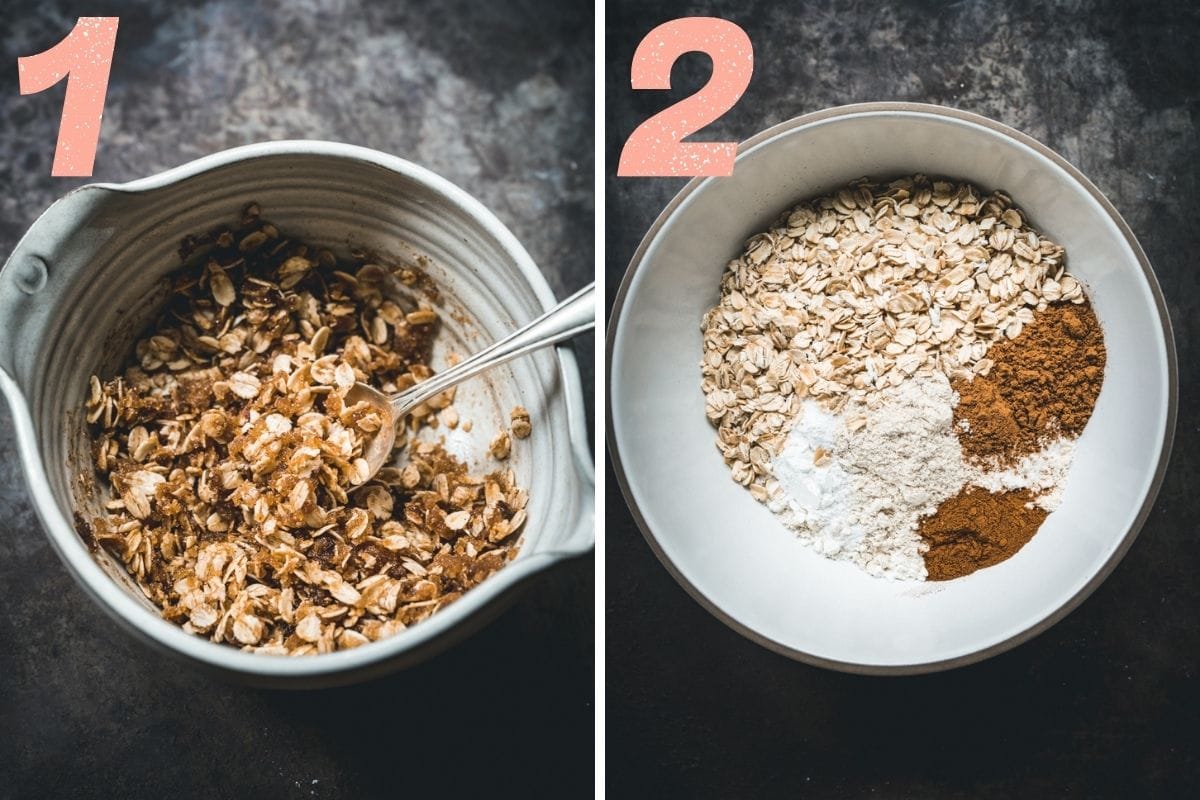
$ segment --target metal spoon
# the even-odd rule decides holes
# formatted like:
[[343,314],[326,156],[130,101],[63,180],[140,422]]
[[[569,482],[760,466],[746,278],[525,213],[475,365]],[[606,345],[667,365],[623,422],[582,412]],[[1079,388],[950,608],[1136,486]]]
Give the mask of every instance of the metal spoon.
[[564,340],[595,326],[594,282],[515,332],[456,365],[402,392],[389,396],[361,382],[355,384],[347,393],[345,400],[347,406],[366,401],[379,413],[383,423],[377,433],[364,444],[363,457],[369,465],[369,475],[373,477],[387,461],[395,443],[395,427],[415,408],[443,391],[481,372],[537,349]]

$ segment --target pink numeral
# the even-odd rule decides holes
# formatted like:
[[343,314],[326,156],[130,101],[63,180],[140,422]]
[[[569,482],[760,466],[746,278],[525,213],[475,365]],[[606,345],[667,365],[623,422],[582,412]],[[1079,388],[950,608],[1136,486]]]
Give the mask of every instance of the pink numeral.
[[118,17],[80,17],[71,32],[52,48],[36,55],[18,58],[20,95],[43,92],[69,75],[51,175],[56,176],[91,176],[93,169],[118,24]]
[[627,139],[619,160],[617,176],[708,176],[732,174],[737,145],[733,142],[709,143],[689,143],[681,140],[717,119],[736,103],[748,85],[753,71],[753,48],[747,33],[734,23],[719,18],[692,17],[673,20],[656,27],[639,44],[634,55],[631,77],[632,89],[669,89],[672,64],[684,53],[698,51],[710,55],[713,65],[712,77],[702,89],[643,122]]

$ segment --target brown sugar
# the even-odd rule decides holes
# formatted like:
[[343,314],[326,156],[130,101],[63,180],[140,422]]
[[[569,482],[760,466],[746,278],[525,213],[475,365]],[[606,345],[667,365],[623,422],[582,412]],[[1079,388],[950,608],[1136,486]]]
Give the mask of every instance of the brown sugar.
[[1077,304],[1059,303],[1048,306],[1015,338],[994,344],[987,356],[995,362],[990,372],[970,379],[956,379],[951,383],[961,398],[955,410],[955,422],[965,457],[977,463],[997,462],[1003,468],[1040,449],[1046,440],[1060,435],[1074,437],[1081,433],[1092,413],[1103,381],[1106,353],[1101,327],[1088,300]]
[[1009,558],[1024,546],[1040,528],[1048,513],[1034,503],[1035,496],[1026,489],[996,493],[968,485],[958,494],[942,503],[934,514],[919,523],[918,532],[929,548],[924,556],[929,581],[949,580],[970,574],[979,569],[997,564]]

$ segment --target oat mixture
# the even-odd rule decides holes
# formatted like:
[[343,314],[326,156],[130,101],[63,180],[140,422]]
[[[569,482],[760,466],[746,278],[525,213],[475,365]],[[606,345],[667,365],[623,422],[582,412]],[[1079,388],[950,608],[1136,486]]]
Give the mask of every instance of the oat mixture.
[[[1013,358],[1026,350],[1035,321],[1061,307],[1075,308],[1095,322],[1082,285],[1066,271],[1064,249],[1035,231],[1004,192],[985,195],[973,186],[917,175],[880,184],[864,178],[830,195],[806,202],[784,214],[773,228],[752,238],[722,276],[720,302],[703,316],[702,384],[708,418],[717,428],[717,444],[736,481],[786,519],[819,553],[852,560],[873,574],[908,579],[926,577],[922,556],[930,547],[918,535],[918,522],[969,483],[995,491],[1025,490],[1046,511],[1058,501],[1077,437],[1095,404],[1105,361],[1102,340],[1085,365],[1096,391],[1077,404],[1081,417],[1062,424],[1051,412],[1036,415],[1046,426],[1032,433],[1033,446],[1002,462],[964,459],[958,440],[970,422],[953,414],[960,395],[978,378],[985,382],[996,364],[992,345],[1001,343],[1002,370],[1023,370]],[[1046,365],[1036,384],[1053,391],[1073,362],[1066,356]],[[896,465],[923,461],[946,479],[925,484],[914,473],[905,484]],[[937,398],[937,408],[911,401],[912,397]],[[904,433],[937,426],[917,441]],[[896,392],[908,383],[925,387],[917,392]],[[921,447],[921,452],[895,452],[896,447]]]
[[[112,490],[106,514],[89,521],[84,532],[119,559],[163,616],[204,637],[262,653],[300,655],[350,648],[393,634],[452,602],[515,557],[528,495],[504,466],[477,476],[436,442],[416,434],[441,426],[470,428],[453,406],[454,388],[415,410],[396,436],[396,461],[369,480],[362,447],[384,422],[364,403],[347,406],[344,395],[357,380],[394,393],[430,377],[429,350],[438,328],[438,314],[426,299],[434,290],[419,269],[382,267],[359,253],[348,263],[281,234],[250,205],[237,225],[185,240],[167,309],[137,343],[130,364],[110,381],[93,376],[86,406],[95,468]],[[512,413],[512,437],[530,435],[529,414],[519,406]],[[490,450],[497,461],[509,457],[510,433],[502,430]]]

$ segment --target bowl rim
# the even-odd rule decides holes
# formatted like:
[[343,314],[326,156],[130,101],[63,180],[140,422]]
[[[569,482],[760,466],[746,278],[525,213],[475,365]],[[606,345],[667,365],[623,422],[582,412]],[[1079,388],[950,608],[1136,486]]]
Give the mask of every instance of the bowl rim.
[[[444,610],[401,633],[358,648],[306,657],[273,656],[247,652],[194,635],[150,612],[106,574],[65,517],[49,489],[28,404],[16,380],[0,368],[0,389],[9,401],[24,474],[34,509],[50,542],[78,584],[105,611],[120,624],[158,648],[212,669],[279,686],[300,686],[350,673],[377,674],[391,661],[399,665],[417,660],[417,651],[448,644],[456,632],[469,631],[485,610],[529,577],[571,557],[583,555],[594,549],[594,463],[589,446],[581,374],[570,347],[554,347],[567,419],[565,434],[576,472],[571,476],[584,500],[574,526],[561,545],[514,560]],[[465,212],[511,258],[543,310],[553,307],[556,298],[544,276],[516,237],[486,206],[455,184],[428,169],[402,158],[361,146],[318,140],[284,140],[249,144],[223,150],[149,176],[122,183],[92,183],[78,188],[51,204],[50,209],[76,194],[104,190],[126,193],[145,193],[233,163],[283,155],[301,155],[350,160],[381,167],[423,186]],[[4,267],[16,261],[30,232],[49,212],[49,208],[33,222],[11,253]]]
[[1147,257],[1130,227],[1114,206],[1080,170],[1055,151],[1027,134],[982,115],[942,105],[902,101],[882,101],[840,105],[797,116],[761,131],[737,145],[737,157],[780,135],[822,122],[865,115],[927,118],[960,122],[977,126],[1026,146],[1058,166],[1099,204],[1117,227],[1137,259],[1152,296],[1162,330],[1167,364],[1167,415],[1162,448],[1153,478],[1134,521],[1108,559],[1073,596],[1029,627],[1002,640],[969,653],[945,659],[897,665],[866,664],[815,655],[769,638],[733,618],[689,581],[663,550],[633,495],[614,434],[611,376],[616,336],[629,290],[651,244],[679,207],[713,177],[694,177],[669,201],[643,237],[628,264],[613,301],[606,333],[606,442],[616,480],[633,519],[658,561],[694,601],[724,624],[755,643],[791,659],[840,672],[869,675],[914,675],[942,671],[972,664],[1007,651],[1043,633],[1078,607],[1113,571],[1137,537],[1152,509],[1166,472],[1174,442],[1178,405],[1178,366],[1172,326],[1161,288]]

